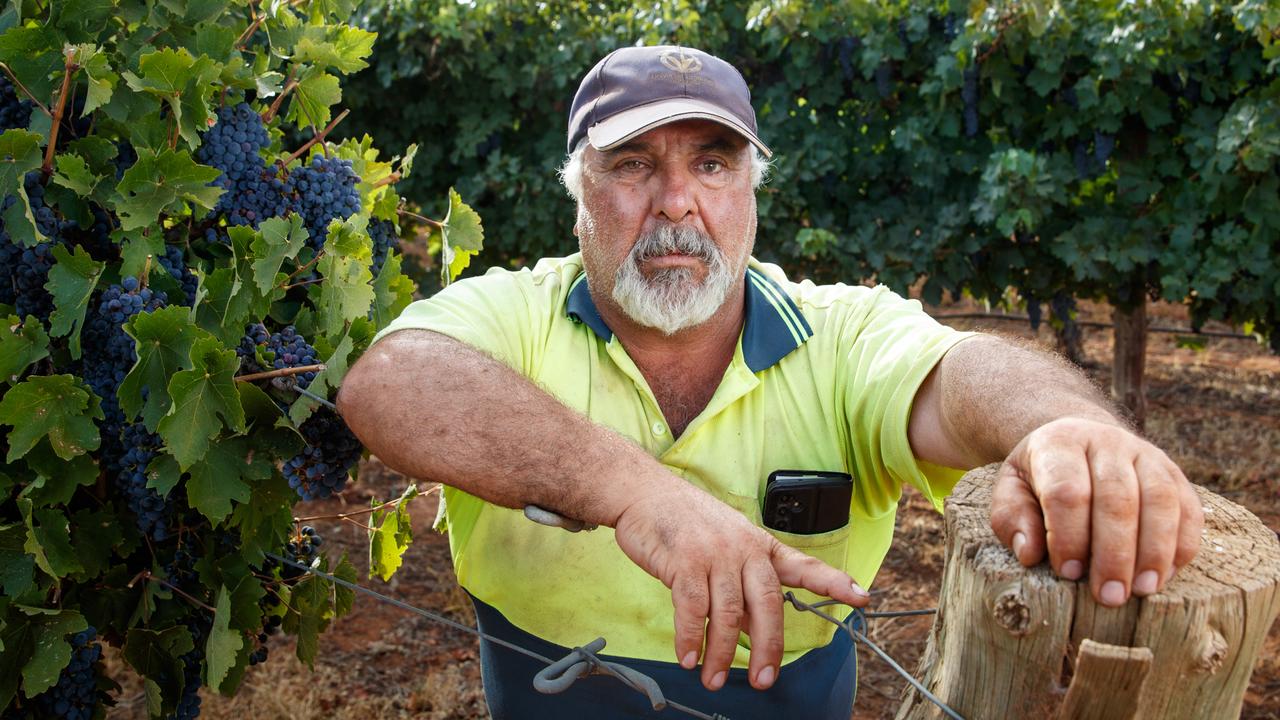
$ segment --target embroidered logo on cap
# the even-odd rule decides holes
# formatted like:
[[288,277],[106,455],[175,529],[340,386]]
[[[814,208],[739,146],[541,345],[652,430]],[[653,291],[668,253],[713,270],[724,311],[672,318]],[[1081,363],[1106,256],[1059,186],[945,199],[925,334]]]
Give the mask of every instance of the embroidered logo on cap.
[[663,65],[674,71],[685,74],[698,72],[702,70],[702,62],[697,58],[681,51],[673,52],[669,51],[661,54],[659,59]]

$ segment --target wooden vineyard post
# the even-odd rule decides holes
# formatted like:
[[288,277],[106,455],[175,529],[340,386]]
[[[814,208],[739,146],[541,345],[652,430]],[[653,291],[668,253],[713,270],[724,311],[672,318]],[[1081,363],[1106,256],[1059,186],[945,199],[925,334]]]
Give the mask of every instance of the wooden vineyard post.
[[1127,409],[1134,424],[1141,430],[1145,425],[1146,407],[1145,364],[1148,333],[1147,309],[1144,302],[1129,311],[1118,309],[1113,310],[1114,333],[1112,391],[1114,400]]
[[[997,539],[989,527],[990,489],[997,465],[969,472],[946,502],[946,562],[937,615],[916,675],[928,689],[968,720],[1017,718],[1146,719],[1167,718],[1215,720],[1238,717],[1254,664],[1280,605],[1280,543],[1275,534],[1244,508],[1197,487],[1205,510],[1205,529],[1199,554],[1168,583],[1163,593],[1145,598],[1133,598],[1121,608],[1107,608],[1094,602],[1087,583],[1061,580],[1044,564],[1026,570]],[[937,707],[909,687],[897,720],[944,717]]]

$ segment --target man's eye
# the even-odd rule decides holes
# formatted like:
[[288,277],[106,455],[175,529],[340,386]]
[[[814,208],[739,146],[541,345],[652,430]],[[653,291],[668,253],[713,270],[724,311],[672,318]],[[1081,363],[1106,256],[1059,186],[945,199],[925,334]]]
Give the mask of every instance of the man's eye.
[[703,172],[713,174],[722,170],[724,166],[721,162],[713,160],[705,160],[700,163],[700,167]]
[[639,170],[643,168],[644,164],[641,160],[635,159],[628,159],[630,160],[625,160],[619,164],[619,168],[626,170]]

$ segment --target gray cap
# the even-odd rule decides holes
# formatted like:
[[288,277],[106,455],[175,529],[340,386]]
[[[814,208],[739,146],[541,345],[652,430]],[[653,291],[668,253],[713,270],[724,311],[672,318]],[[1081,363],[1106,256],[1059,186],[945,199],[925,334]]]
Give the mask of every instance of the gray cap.
[[704,119],[722,124],[740,133],[768,158],[772,151],[758,138],[755,114],[750,102],[750,93],[741,74],[727,62],[699,50],[672,46],[622,48],[611,53],[596,64],[583,80],[574,98],[568,126],[568,149],[570,153],[585,136],[596,149],[609,150],[663,124],[686,119]]

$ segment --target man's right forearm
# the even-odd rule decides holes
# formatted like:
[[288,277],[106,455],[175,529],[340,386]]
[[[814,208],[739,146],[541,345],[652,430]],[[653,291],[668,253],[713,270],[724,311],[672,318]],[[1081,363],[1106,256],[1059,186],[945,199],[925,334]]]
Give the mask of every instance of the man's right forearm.
[[498,361],[454,339],[426,330],[403,330],[376,343],[346,375],[337,400],[342,417],[370,451],[390,467],[412,477],[440,481],[502,506],[519,508],[531,503],[571,518],[612,527],[625,508],[643,492],[661,491],[663,485],[682,485],[659,462],[621,436],[588,420]]

